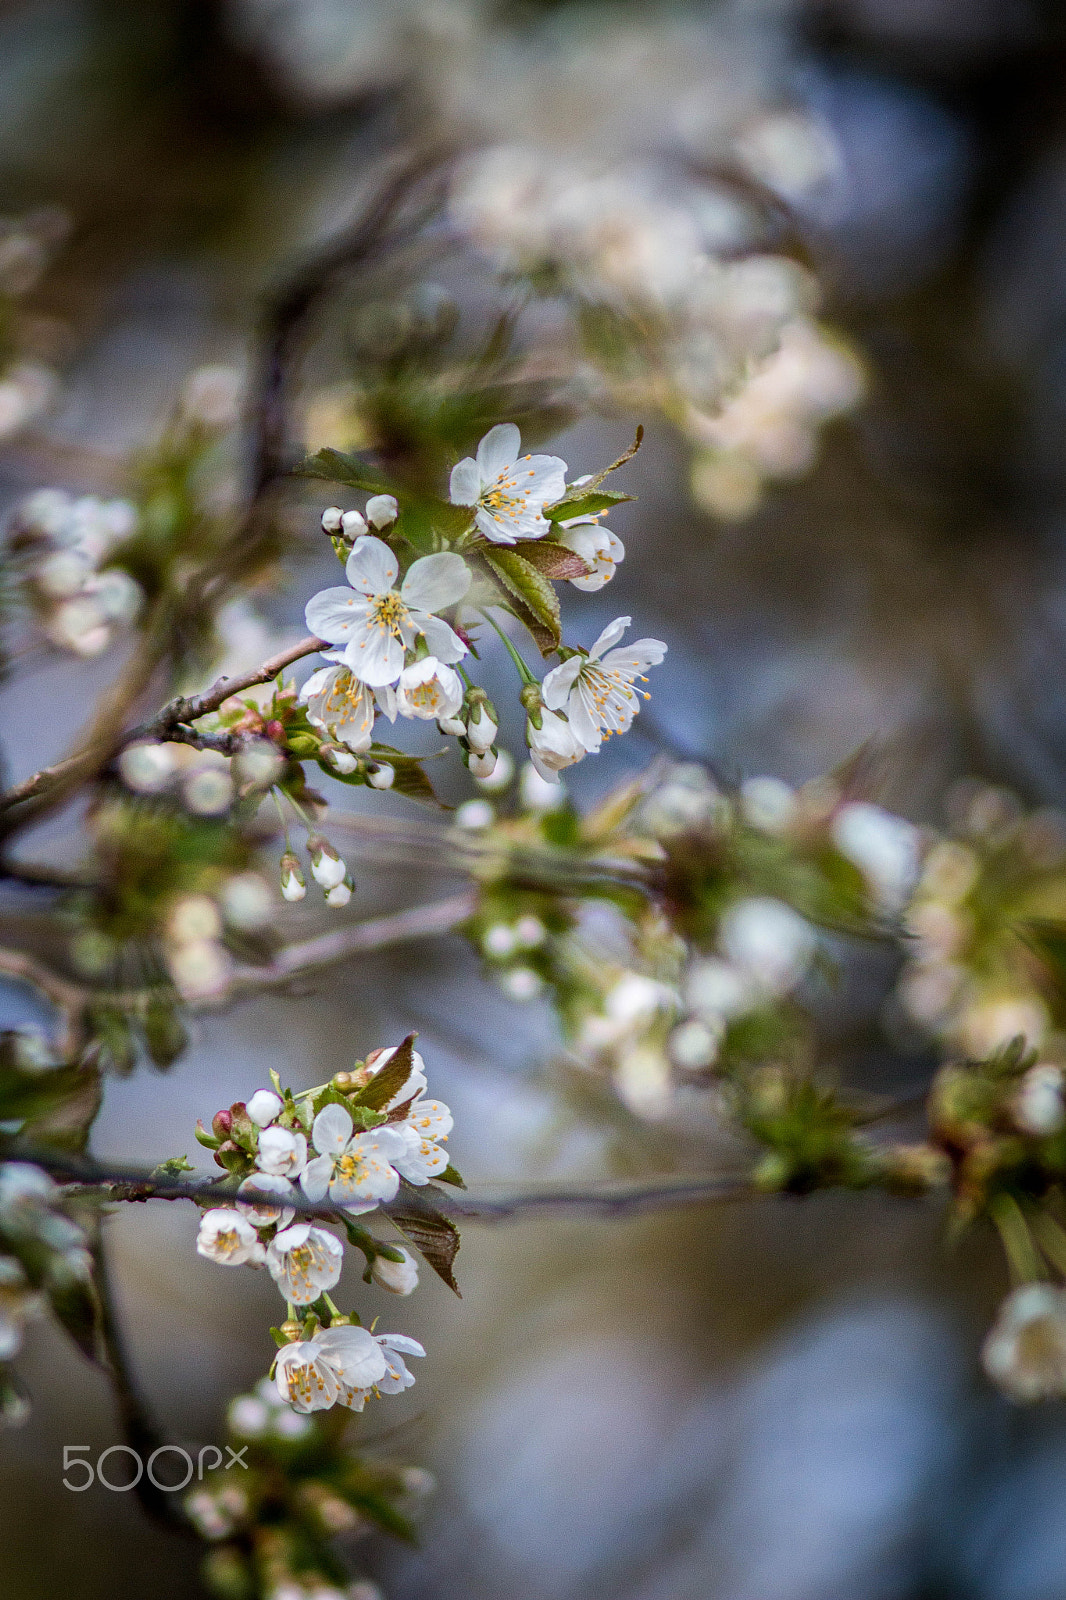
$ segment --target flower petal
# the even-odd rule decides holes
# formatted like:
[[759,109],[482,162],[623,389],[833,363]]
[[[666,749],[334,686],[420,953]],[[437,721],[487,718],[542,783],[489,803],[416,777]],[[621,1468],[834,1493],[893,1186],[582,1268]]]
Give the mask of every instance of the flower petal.
[[601,748],[602,736],[595,714],[595,707],[591,693],[583,682],[579,682],[568,704],[568,714],[571,727],[576,737],[588,753],[595,753]]
[[616,645],[626,630],[631,624],[632,618],[627,616],[618,618],[604,629],[594,643],[589,653],[589,659],[595,661],[600,659],[605,651]]
[[343,1107],[331,1102],[314,1119],[312,1131],[312,1141],[316,1150],[322,1155],[339,1156],[345,1149],[352,1137],[353,1131],[353,1119]]
[[324,1198],[328,1190],[333,1168],[333,1158],[329,1155],[323,1155],[308,1162],[299,1179],[300,1185],[307,1199],[313,1202],[318,1202]]
[[462,557],[454,552],[442,552],[415,560],[404,579],[400,592],[408,607],[415,611],[430,613],[436,612],[456,603],[464,597],[470,585],[471,573]]
[[485,509],[480,507],[475,514],[475,523],[480,532],[491,542],[503,544],[515,544],[516,538],[512,524],[495,517]]
[[353,588],[368,597],[389,592],[394,587],[399,568],[398,561],[389,546],[383,540],[365,534],[356,540],[346,563],[346,577]]
[[404,667],[404,647],[401,641],[383,627],[374,626],[351,638],[346,648],[345,659],[355,676],[373,688],[395,683]]
[[462,460],[453,468],[450,476],[449,495],[452,504],[472,506],[476,503],[481,490],[481,476],[476,461],[469,457]]
[[343,1324],[317,1332],[313,1341],[321,1355],[338,1374],[345,1385],[354,1388],[370,1388],[385,1374],[387,1360],[376,1339],[365,1328]]
[[427,1354],[424,1347],[416,1340],[409,1336],[398,1334],[388,1333],[376,1336],[376,1340],[387,1349],[395,1350],[407,1355],[423,1357]]
[[584,657],[577,653],[546,674],[541,687],[543,702],[549,709],[558,710],[563,708],[584,663]]
[[484,483],[491,483],[517,460],[521,446],[520,430],[512,422],[494,426],[481,440],[476,450],[476,463]]
[[446,621],[439,617],[420,615],[418,621],[431,653],[441,662],[447,665],[452,665],[462,659],[468,652],[467,647]]
[[613,650],[601,659],[604,670],[619,670],[634,675],[641,673],[645,667],[661,664],[669,648],[664,642],[653,639],[641,639],[623,648]]
[[355,630],[364,626],[369,613],[366,600],[349,588],[336,587],[320,591],[310,599],[305,609],[305,621],[309,631],[331,643],[340,643],[348,639]]

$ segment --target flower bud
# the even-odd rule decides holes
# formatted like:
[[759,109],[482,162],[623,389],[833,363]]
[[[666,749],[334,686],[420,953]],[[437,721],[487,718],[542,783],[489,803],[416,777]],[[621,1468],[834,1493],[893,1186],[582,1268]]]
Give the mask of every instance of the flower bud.
[[270,1090],[260,1089],[253,1093],[247,1103],[247,1112],[252,1121],[260,1128],[264,1128],[272,1122],[282,1107],[283,1102],[277,1094]]
[[228,1140],[232,1127],[232,1112],[228,1109],[222,1109],[217,1112],[212,1120],[212,1130],[217,1139]]
[[386,528],[396,521],[398,514],[398,504],[396,498],[389,494],[380,494],[368,500],[366,508],[366,517],[370,524],[376,529]]
[[469,711],[466,732],[467,739],[472,751],[481,753],[489,749],[494,743],[498,730],[498,723],[495,716],[494,709],[484,696],[482,691],[474,691],[469,698]]
[[470,771],[475,778],[482,779],[490,778],[495,770],[497,762],[497,752],[491,748],[483,752],[471,752],[467,763]]
[[321,517],[321,525],[324,532],[332,535],[340,532],[344,513],[340,507],[332,506],[324,510]]
[[496,759],[492,772],[486,777],[478,777],[478,781],[484,789],[491,793],[499,792],[507,788],[513,779],[515,770],[513,758],[506,749],[487,753],[495,755]]
[[321,747],[321,751],[330,766],[339,773],[343,775],[348,775],[355,771],[358,765],[358,758],[350,751],[338,746],[325,745]]
[[306,896],[306,884],[300,863],[296,856],[290,852],[285,852],[280,861],[281,885],[281,892],[284,899],[289,902],[297,902]]
[[346,537],[354,540],[367,532],[367,524],[362,514],[356,510],[350,510],[343,513],[341,520],[341,527]]
[[439,718],[437,722],[438,728],[442,734],[458,737],[465,737],[467,730],[465,722],[460,717],[452,717],[448,718]]
[[381,1287],[393,1293],[403,1296],[409,1295],[417,1287],[419,1279],[417,1265],[414,1258],[406,1248],[397,1247],[404,1260],[394,1261],[382,1255],[375,1256],[371,1269],[373,1280]]
[[350,876],[346,875],[345,879],[328,890],[325,897],[328,905],[335,908],[347,905],[350,900],[354,888],[354,884]]
[[317,883],[327,891],[333,889],[344,881],[347,871],[346,865],[329,842],[322,835],[313,835],[308,838],[307,844],[312,864],[312,875]]
[[395,768],[388,763],[375,763],[367,767],[367,782],[376,789],[383,790],[392,788],[395,778]]

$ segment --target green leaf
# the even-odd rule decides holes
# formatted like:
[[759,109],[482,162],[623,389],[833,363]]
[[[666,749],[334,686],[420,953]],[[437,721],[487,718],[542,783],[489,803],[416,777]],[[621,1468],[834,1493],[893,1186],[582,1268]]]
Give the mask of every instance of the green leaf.
[[440,1192],[432,1185],[417,1188],[401,1179],[401,1190],[396,1199],[383,1205],[383,1209],[395,1226],[420,1253],[427,1263],[456,1294],[460,1294],[453,1272],[453,1265],[460,1243],[458,1228],[431,1202]]
[[459,1172],[453,1165],[449,1164],[443,1172],[437,1175],[440,1182],[447,1183],[461,1189],[465,1189],[466,1185]]
[[548,579],[515,550],[493,547],[481,551],[484,560],[509,593],[518,600],[524,612],[532,616],[538,627],[530,629],[543,655],[549,655],[558,647],[561,637],[561,623],[558,597]]
[[187,1156],[183,1155],[165,1159],[153,1169],[151,1176],[158,1179],[178,1176],[184,1172],[191,1172],[195,1170],[194,1166],[188,1161]]
[[548,578],[554,580],[586,577],[592,571],[579,555],[565,546],[548,539],[527,541],[522,551],[522,558]]
[[325,447],[293,470],[294,475],[344,484],[372,494],[389,489],[388,481],[382,473],[360,461],[357,457]]
[[412,1032],[404,1040],[387,1063],[364,1087],[352,1100],[355,1105],[381,1111],[406,1086],[413,1069],[413,1047],[417,1034]]
[[599,490],[577,489],[554,504],[543,508],[543,514],[550,522],[557,523],[581,516],[591,516],[607,510],[620,503],[631,501],[636,497],[620,492]]
[[141,1025],[147,1051],[154,1065],[162,1069],[168,1068],[183,1054],[189,1043],[189,1035],[175,1007],[165,1001],[152,1000],[148,1006]]
[[402,794],[407,798],[434,805],[443,810],[451,810],[438,797],[423,767],[422,760],[388,746],[375,743],[367,754],[371,759],[386,762],[394,768],[395,776],[390,792]]
[[54,1314],[81,1351],[92,1361],[99,1362],[101,1358],[101,1315],[99,1302],[93,1287],[88,1281],[71,1275],[49,1289],[48,1296]]

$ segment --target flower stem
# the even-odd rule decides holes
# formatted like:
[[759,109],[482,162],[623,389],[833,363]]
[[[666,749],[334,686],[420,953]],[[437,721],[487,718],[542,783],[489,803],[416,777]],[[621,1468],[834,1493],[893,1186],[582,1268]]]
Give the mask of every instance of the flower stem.
[[277,810],[280,822],[283,829],[285,841],[285,849],[287,853],[291,853],[292,849],[287,819],[284,813],[276,787],[272,787],[270,792]]
[[991,1216],[1001,1238],[1013,1279],[1020,1284],[1042,1280],[1047,1276],[1043,1261],[1035,1244],[1026,1218],[1017,1201],[1010,1194],[1002,1193],[994,1200],[991,1207]]
[[535,683],[538,681],[520,655],[510,639],[487,610],[483,610],[481,614],[487,620],[497,633],[503,642],[518,672],[523,684]]

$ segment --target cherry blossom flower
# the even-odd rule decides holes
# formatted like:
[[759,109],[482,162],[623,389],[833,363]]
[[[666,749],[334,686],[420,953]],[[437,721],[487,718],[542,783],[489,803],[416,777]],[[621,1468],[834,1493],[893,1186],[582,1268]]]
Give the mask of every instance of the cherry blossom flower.
[[625,548],[621,539],[605,526],[601,526],[597,517],[585,516],[564,522],[557,541],[578,555],[590,569],[589,575],[569,579],[573,586],[585,592],[594,592],[605,586],[615,575],[616,568],[625,558]]
[[373,1384],[348,1392],[341,1401],[351,1409],[358,1412],[363,1410],[365,1402],[372,1392],[379,1395],[399,1393],[415,1384],[415,1379],[403,1360],[403,1355],[425,1357],[424,1347],[417,1341],[407,1336],[398,1334],[383,1334],[372,1336],[385,1357],[386,1370],[383,1376],[375,1380]]
[[220,1264],[236,1266],[245,1264],[262,1265],[265,1259],[264,1249],[252,1224],[242,1215],[230,1208],[221,1207],[206,1212],[201,1219],[196,1246],[198,1253]]
[[393,1166],[409,1182],[421,1186],[444,1171],[449,1163],[447,1154],[441,1147],[454,1125],[450,1109],[440,1101],[418,1098],[412,1105],[403,1123],[393,1125],[406,1136],[407,1144],[404,1150],[391,1158]]
[[1030,1283],[1014,1290],[1002,1304],[995,1324],[982,1349],[982,1362],[988,1376],[1013,1399],[1024,1402],[1066,1395],[1066,1291],[1045,1283]]
[[[532,719],[527,722],[526,736],[531,762],[542,779],[549,783],[558,784],[560,771],[584,758],[586,747],[577,736],[570,723],[554,710],[542,707],[540,711],[540,728],[536,727]],[[545,680],[546,686],[552,673]]]
[[394,1199],[399,1187],[399,1175],[392,1161],[407,1152],[410,1142],[404,1133],[386,1126],[355,1134],[353,1120],[342,1106],[335,1103],[325,1106],[315,1119],[312,1131],[312,1142],[319,1155],[307,1163],[300,1180],[305,1195],[313,1202],[323,1199],[328,1192],[331,1201],[356,1214],[374,1209],[380,1201]]
[[275,1372],[277,1393],[299,1413],[327,1409],[339,1400],[346,1405],[346,1395],[365,1394],[366,1390],[390,1378],[390,1361],[380,1342],[363,1328],[345,1324],[316,1332],[312,1339],[290,1343],[279,1352]]
[[334,664],[318,670],[304,683],[299,700],[307,705],[308,720],[334,740],[347,746],[349,750],[360,753],[369,748],[372,742],[375,717],[379,708],[391,720],[395,720],[396,711],[392,688],[382,685],[376,691],[360,680],[345,663],[344,650],[323,651],[324,658]]
[[344,1249],[332,1233],[308,1223],[298,1223],[278,1233],[266,1250],[266,1265],[273,1279],[286,1299],[296,1304],[311,1304],[322,1292],[333,1288],[340,1279]]
[[643,639],[626,648],[614,648],[632,620],[625,616],[608,625],[588,652],[574,655],[547,674],[541,687],[545,705],[556,711],[565,708],[575,737],[589,753],[598,751],[603,738],[628,730],[639,708],[638,691],[633,686],[635,680],[644,681],[644,669],[662,662],[668,646],[655,639]]
[[561,499],[566,489],[566,465],[560,458],[540,455],[520,457],[521,439],[519,429],[512,423],[496,425],[480,440],[475,458],[464,458],[453,468],[450,479],[450,499],[453,504],[476,507],[474,521],[481,533],[491,542],[505,544],[542,537],[551,527],[543,515],[543,507]]
[[303,1133],[290,1131],[275,1125],[263,1129],[259,1136],[257,1151],[257,1167],[265,1174],[280,1176],[292,1179],[298,1178],[306,1165],[307,1155],[307,1142]]
[[272,1204],[268,1201],[238,1202],[238,1210],[259,1229],[275,1224],[282,1228],[287,1227],[295,1214],[291,1205],[286,1205],[284,1200],[294,1198],[294,1188],[288,1178],[282,1175],[256,1172],[244,1180],[238,1189],[238,1195],[251,1191],[273,1193],[279,1195],[279,1204]]
[[425,720],[452,718],[461,708],[464,695],[463,685],[457,673],[432,655],[405,667],[400,676],[396,691],[396,703],[401,716]]
[[399,589],[395,588],[400,565],[386,542],[369,535],[356,540],[345,568],[350,589],[337,587],[321,591],[308,602],[305,614],[308,628],[328,643],[344,647],[344,661],[359,680],[374,687],[395,684],[403,669],[405,652],[423,635],[431,653],[449,665],[461,659],[468,649],[444,620],[433,613],[461,601],[470,584],[470,572],[460,555],[447,551],[417,559],[410,567]]

